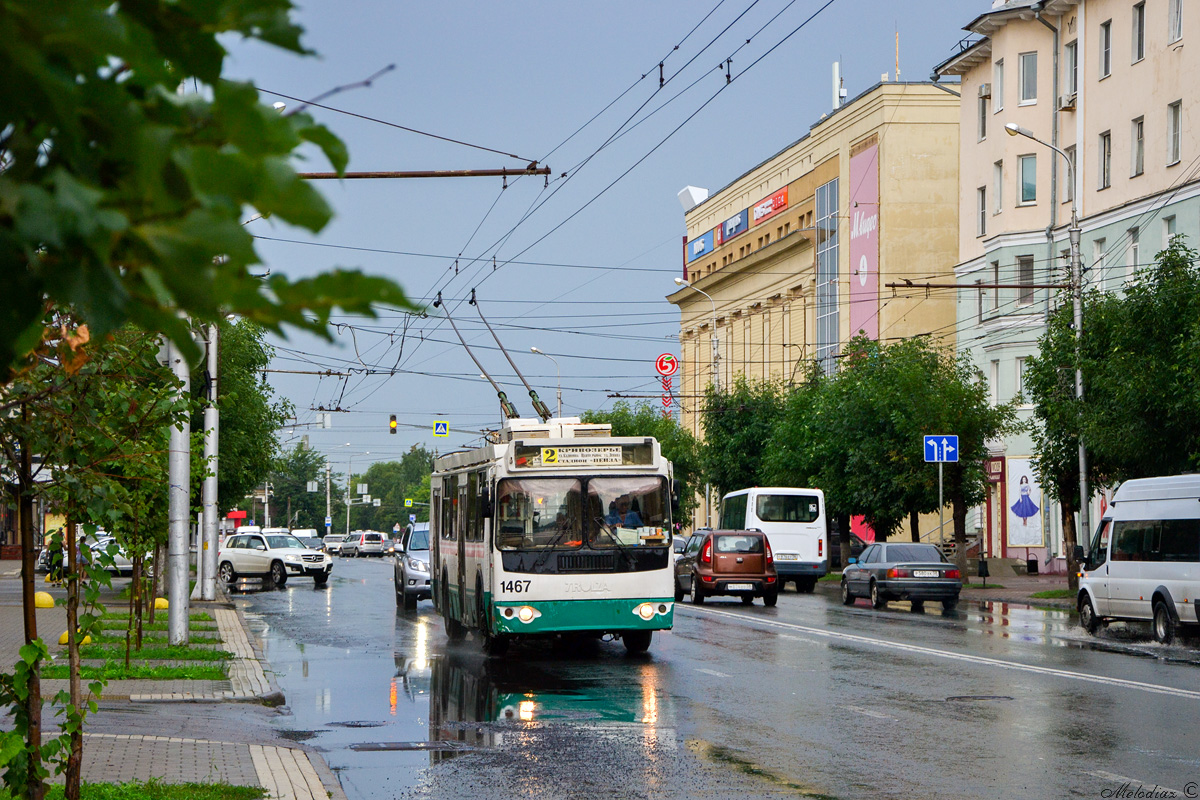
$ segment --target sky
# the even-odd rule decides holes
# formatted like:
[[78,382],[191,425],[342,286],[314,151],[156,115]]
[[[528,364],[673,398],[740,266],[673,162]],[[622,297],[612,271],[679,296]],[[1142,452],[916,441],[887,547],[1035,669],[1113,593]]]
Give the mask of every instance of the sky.
[[[534,160],[553,169],[550,177],[490,178],[322,181],[318,186],[336,212],[333,221],[316,236],[269,219],[247,223],[270,272],[301,278],[339,265],[393,278],[423,308],[439,294],[474,353],[524,416],[534,416],[529,397],[468,301],[470,293],[540,398],[554,411],[556,388],[561,385],[563,415],[611,407],[617,394],[660,403],[655,358],[678,351],[678,310],[666,301],[682,271],[683,208],[675,195],[688,184],[716,191],[802,136],[832,105],[832,63],[838,60],[850,99],[894,71],[899,32],[901,80],[928,80],[933,67],[957,50],[964,24],[990,7],[989,0],[614,0],[606,2],[408,2],[357,0],[352,3],[308,2],[295,14],[316,57],[301,58],[255,43],[231,41],[225,77],[254,82],[266,102],[298,103],[338,89],[307,110],[348,144],[351,171],[521,168]],[[501,422],[497,396],[461,345],[440,309],[420,318],[384,308],[377,320],[341,315],[331,343],[302,333],[274,338],[273,370],[346,372],[346,377],[275,372],[266,377],[278,394],[294,403],[298,424],[279,433],[286,448],[305,436],[343,473],[351,457],[356,472],[370,462],[397,459],[415,443],[443,453],[480,444],[480,432]],[[319,152],[304,150],[300,171],[329,170]],[[329,430],[314,427],[320,408],[335,409]],[[449,438],[432,436],[435,420],[449,422]],[[390,414],[398,416],[398,433],[387,433]]]

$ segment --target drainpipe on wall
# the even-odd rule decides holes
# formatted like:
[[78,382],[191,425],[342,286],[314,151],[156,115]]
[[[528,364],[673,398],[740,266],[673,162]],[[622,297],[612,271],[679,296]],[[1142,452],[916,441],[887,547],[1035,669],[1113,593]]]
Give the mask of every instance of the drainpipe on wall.
[[[1058,147],[1059,143],[1059,112],[1057,108],[1060,88],[1060,33],[1058,28],[1043,18],[1041,14],[1043,3],[1039,2],[1032,6],[1035,13],[1035,18],[1051,31],[1053,35],[1053,71],[1051,107],[1052,113],[1052,123],[1051,142],[1053,146]],[[1058,163],[1057,158],[1051,157],[1051,222],[1047,234],[1053,250],[1053,230],[1057,225],[1057,213],[1058,207],[1057,190]]]

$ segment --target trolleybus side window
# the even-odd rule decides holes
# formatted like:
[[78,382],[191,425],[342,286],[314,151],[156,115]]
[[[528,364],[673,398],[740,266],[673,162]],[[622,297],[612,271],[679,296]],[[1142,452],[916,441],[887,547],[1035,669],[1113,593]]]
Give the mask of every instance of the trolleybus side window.
[[457,476],[447,476],[443,482],[445,495],[442,507],[442,522],[440,535],[442,539],[453,541],[457,539],[457,518],[458,505]]
[[431,490],[430,525],[430,534],[431,538],[440,535],[441,523],[441,504],[440,487],[433,487]]
[[482,539],[478,517],[478,472],[472,472],[465,476],[467,484],[466,501],[466,526],[464,532],[464,536],[467,541],[478,541]]
[[667,514],[668,503],[666,480],[660,476],[617,476],[611,477],[595,477],[588,480],[587,499],[590,545],[595,548],[663,545],[669,520]]

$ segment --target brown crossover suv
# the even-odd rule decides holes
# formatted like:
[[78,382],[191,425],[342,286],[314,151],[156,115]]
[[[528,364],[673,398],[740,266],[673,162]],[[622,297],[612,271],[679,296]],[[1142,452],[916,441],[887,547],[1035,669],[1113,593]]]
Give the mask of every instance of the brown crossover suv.
[[689,594],[692,603],[699,604],[711,595],[731,595],[740,597],[744,604],[751,604],[755,597],[762,597],[766,606],[775,606],[778,598],[779,585],[771,548],[765,534],[757,531],[731,530],[701,530],[692,535],[682,553],[677,556],[674,581],[676,602],[680,602]]

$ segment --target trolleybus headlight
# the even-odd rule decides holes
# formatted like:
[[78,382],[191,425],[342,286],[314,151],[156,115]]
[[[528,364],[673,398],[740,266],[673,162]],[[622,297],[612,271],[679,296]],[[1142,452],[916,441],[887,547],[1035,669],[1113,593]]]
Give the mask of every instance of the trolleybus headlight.
[[524,623],[528,623],[541,615],[537,610],[529,606],[522,606],[517,611],[517,616],[520,621]]
[[653,618],[656,614],[666,614],[670,609],[670,605],[663,603],[656,604],[648,602],[639,605],[632,610],[637,615],[642,619],[648,621]]

